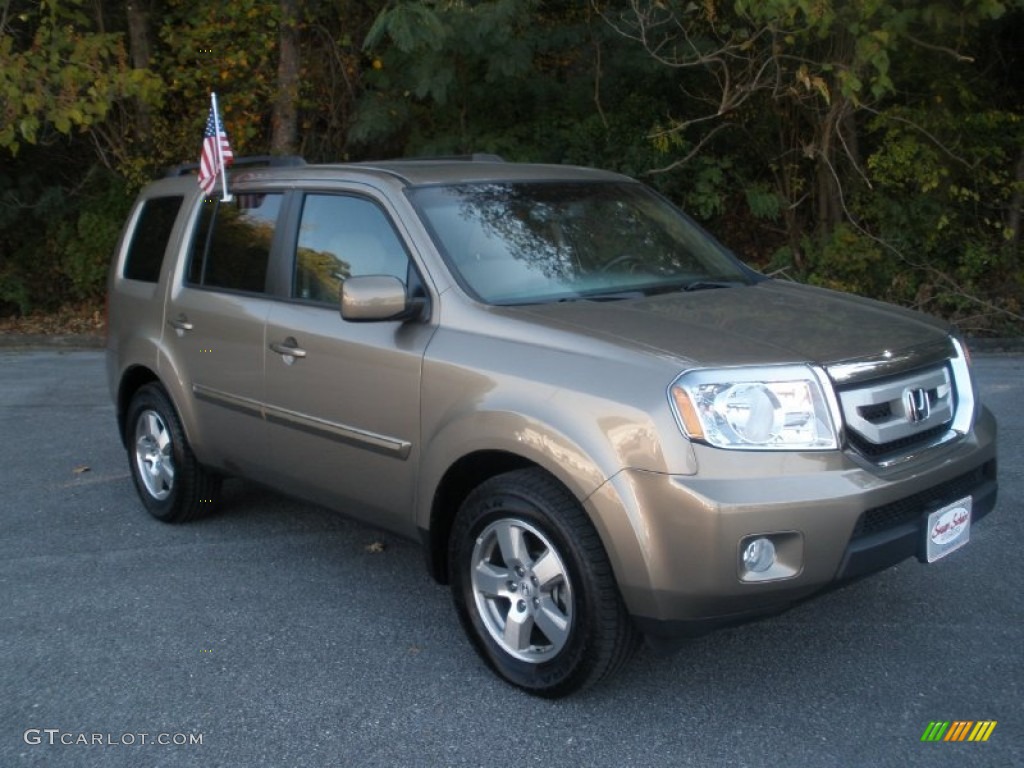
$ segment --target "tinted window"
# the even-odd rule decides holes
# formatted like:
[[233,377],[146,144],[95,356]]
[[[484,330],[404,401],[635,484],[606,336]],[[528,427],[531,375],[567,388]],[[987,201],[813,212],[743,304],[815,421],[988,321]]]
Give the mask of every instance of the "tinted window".
[[281,194],[260,194],[256,195],[236,195],[232,201],[208,200],[204,202],[192,244],[188,275],[189,282],[207,287],[250,292],[264,292],[270,251],[282,198]]
[[341,282],[351,276],[366,275],[391,275],[405,281],[407,277],[408,257],[386,214],[373,202],[355,197],[335,195],[307,195],[304,200],[297,245],[292,295],[297,298],[337,303]]
[[145,202],[132,235],[124,267],[123,276],[128,279],[157,283],[165,252],[176,217],[183,201],[182,196],[149,199]]

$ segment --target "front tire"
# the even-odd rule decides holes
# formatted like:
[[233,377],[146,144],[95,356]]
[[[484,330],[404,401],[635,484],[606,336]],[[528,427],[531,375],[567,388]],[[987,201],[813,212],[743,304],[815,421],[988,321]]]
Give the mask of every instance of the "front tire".
[[131,472],[137,491],[146,509],[155,517],[163,522],[178,523],[193,520],[210,513],[219,498],[220,478],[199,464],[191,450],[174,407],[162,387],[156,384],[146,384],[136,392],[128,408],[125,434]]
[[456,517],[449,548],[449,574],[455,605],[462,623],[482,659],[504,679],[530,693],[549,698],[562,697],[593,684],[614,673],[629,657],[637,645],[637,635],[623,605],[606,553],[594,527],[574,497],[552,477],[538,469],[525,469],[497,476],[481,484],[467,497]]

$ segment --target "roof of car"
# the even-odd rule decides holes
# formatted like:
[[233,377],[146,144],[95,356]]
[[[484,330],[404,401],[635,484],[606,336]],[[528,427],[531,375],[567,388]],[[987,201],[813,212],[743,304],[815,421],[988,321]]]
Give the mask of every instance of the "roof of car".
[[[549,165],[537,163],[507,163],[495,155],[474,155],[463,158],[435,158],[333,163],[306,164],[301,158],[240,158],[230,170],[230,177],[235,180],[297,181],[312,180],[323,181],[368,179],[368,177],[387,178],[400,184],[416,186],[434,184],[468,183],[494,181],[627,180],[626,176],[594,168],[566,165]],[[187,164],[168,169],[166,176],[173,178],[195,175],[197,164]],[[159,186],[178,185],[166,181]]]

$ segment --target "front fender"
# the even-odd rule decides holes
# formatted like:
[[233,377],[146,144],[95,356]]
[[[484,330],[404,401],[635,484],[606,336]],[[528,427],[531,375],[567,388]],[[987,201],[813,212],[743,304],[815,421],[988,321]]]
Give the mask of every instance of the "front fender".
[[579,500],[585,499],[607,479],[607,470],[574,440],[539,419],[508,411],[479,412],[465,412],[444,424],[423,446],[416,517],[417,526],[426,531],[430,526],[434,495],[448,470],[462,458],[475,453],[496,451],[510,454],[543,468],[559,480]]

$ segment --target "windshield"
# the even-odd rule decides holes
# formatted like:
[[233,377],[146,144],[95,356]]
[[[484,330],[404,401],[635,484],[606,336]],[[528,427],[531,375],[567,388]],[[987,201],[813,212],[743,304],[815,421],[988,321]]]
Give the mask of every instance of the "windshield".
[[752,283],[756,278],[708,234],[677,209],[639,183],[619,182],[539,182],[531,183],[481,183],[412,189],[410,195],[428,224],[438,246],[462,284],[482,301],[494,304],[522,304],[561,300],[630,298],[675,290],[689,290]]

